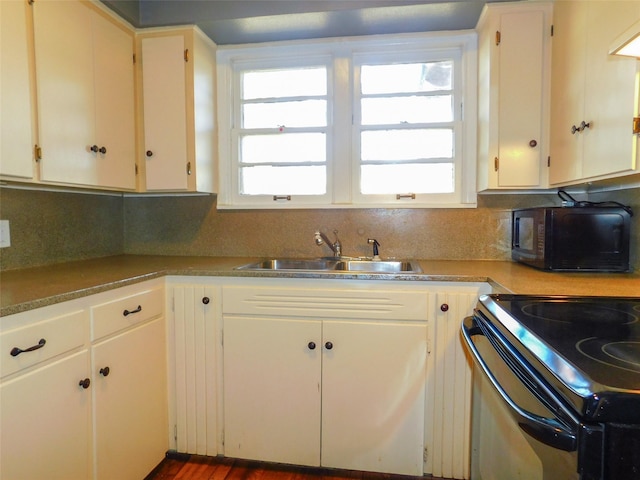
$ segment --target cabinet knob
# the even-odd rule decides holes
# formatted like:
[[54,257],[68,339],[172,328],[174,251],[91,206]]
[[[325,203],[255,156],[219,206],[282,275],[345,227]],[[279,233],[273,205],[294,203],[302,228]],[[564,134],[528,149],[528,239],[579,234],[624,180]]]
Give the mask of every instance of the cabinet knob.
[[533,139],[529,142],[529,146],[532,148],[535,148],[537,145],[537,141],[534,139]]
[[90,151],[94,152],[92,153],[97,153],[99,149],[100,148],[96,145],[92,145],[90,148]]
[[325,347],[327,350],[331,350],[333,347],[333,343],[328,341],[328,342],[325,343]]
[[588,122],[582,121],[580,125],[579,130],[582,131],[586,129],[591,127],[591,122]]
[[205,296],[205,297],[202,298],[202,303],[206,305],[208,305],[210,302],[210,298]]
[[316,343],[314,342],[310,342],[308,343],[308,347],[310,350],[314,350],[316,347]]
[[110,368],[107,366],[102,368],[99,371],[100,374],[105,377],[109,375],[110,371]]
[[102,154],[106,154],[107,152],[107,151],[106,147],[102,146],[103,147],[100,147],[98,151]]
[[145,154],[146,154],[147,157],[151,157],[153,156],[153,152],[151,150],[147,150]]
[[85,378],[85,379],[79,381],[79,386],[80,386],[84,389],[88,389],[91,383],[89,378]]
[[571,133],[574,134],[580,131],[579,128],[574,125],[572,125],[571,129]]
[[440,310],[443,312],[447,312],[449,309],[449,305],[445,303],[444,303],[440,306]]

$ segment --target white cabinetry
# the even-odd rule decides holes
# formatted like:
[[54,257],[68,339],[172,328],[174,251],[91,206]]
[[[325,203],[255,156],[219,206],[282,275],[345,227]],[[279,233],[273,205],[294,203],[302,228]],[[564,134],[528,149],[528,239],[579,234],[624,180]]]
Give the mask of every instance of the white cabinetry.
[[144,131],[141,154],[144,184],[142,188],[147,191],[184,191],[215,192],[215,161],[217,153],[215,121],[215,46],[198,28],[164,29],[154,32],[146,31],[138,36],[138,50],[140,54],[142,83],[138,85],[141,90]]
[[164,315],[164,295],[161,286],[121,297],[91,308],[92,314],[92,384],[94,399],[94,418],[95,478],[102,479],[138,480],[145,477],[163,458],[168,446],[166,434],[167,428],[166,334]]
[[543,188],[547,185],[547,160],[549,149],[549,127],[552,6],[550,2],[487,3],[477,25],[479,37],[479,59],[478,104],[479,110],[478,133],[478,190],[496,189]]
[[[89,354],[85,344],[85,334],[88,317],[88,310],[45,308],[4,318],[0,338],[1,351],[0,416],[0,476],[3,480],[38,479],[66,480],[71,479],[91,479],[91,395],[89,375]],[[16,348],[25,351],[18,354]]]
[[637,64],[635,59],[609,55],[608,51],[614,39],[640,18],[640,1],[577,2],[555,2],[552,74],[551,145],[550,185],[565,185],[584,180],[596,180],[638,173],[637,154],[637,138],[632,132],[632,121],[638,105]]
[[0,176],[15,180],[26,181],[32,180],[34,175],[34,131],[35,113],[32,102],[33,73],[32,26],[31,10],[27,2],[20,0],[2,0],[0,6],[0,112]]
[[39,140],[42,151],[40,176],[43,182],[129,190],[135,189],[135,144],[133,32],[97,7],[75,1],[39,0],[33,4],[39,127]]
[[167,437],[166,335],[164,317],[164,289],[161,281],[152,281],[1,318],[0,334],[0,456],[0,476],[1,480],[36,479],[85,480],[142,479],[163,459],[168,446]]
[[410,289],[340,287],[334,284],[319,288],[253,286],[249,287],[223,286],[225,413],[225,455],[280,462],[416,475],[423,475],[423,466],[427,323],[427,297],[423,291]]

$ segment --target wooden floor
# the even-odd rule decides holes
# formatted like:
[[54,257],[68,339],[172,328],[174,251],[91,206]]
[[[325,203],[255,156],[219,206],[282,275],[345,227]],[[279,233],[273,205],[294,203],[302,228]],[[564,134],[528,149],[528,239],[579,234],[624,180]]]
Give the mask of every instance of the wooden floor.
[[436,480],[435,477],[418,477],[321,468],[316,468],[273,464],[218,457],[193,456],[187,457],[166,459],[144,480],[221,480],[225,479],[260,480],[308,480],[312,479],[335,480],[351,479],[368,480]]

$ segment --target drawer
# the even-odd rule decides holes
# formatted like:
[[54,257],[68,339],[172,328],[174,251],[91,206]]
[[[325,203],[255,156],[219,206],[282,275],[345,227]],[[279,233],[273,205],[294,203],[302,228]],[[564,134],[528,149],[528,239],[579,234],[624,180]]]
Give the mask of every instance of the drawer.
[[162,288],[156,288],[143,291],[129,296],[118,298],[114,300],[91,307],[91,316],[92,320],[91,339],[93,341],[140,323],[156,317],[162,315],[164,310],[164,292]]
[[224,286],[223,291],[223,314],[230,314],[305,317],[323,317],[339,319],[389,319],[426,321],[428,312],[428,295],[426,291],[358,288],[313,289],[308,288]]
[[2,356],[0,360],[0,376],[6,376],[49,359],[83,345],[85,340],[85,330],[88,320],[87,310],[80,310],[74,312],[49,319],[4,332],[0,333],[0,350]]

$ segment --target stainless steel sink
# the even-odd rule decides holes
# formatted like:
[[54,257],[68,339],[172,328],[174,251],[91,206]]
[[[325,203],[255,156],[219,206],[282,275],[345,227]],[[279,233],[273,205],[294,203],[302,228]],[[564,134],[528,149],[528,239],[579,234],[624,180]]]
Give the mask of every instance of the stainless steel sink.
[[420,267],[416,262],[404,261],[390,261],[356,260],[350,260],[348,261],[341,261],[336,264],[335,270],[353,272],[378,273],[421,273],[422,271]]
[[271,271],[290,270],[324,271],[329,271],[334,270],[337,260],[317,259],[271,259],[236,267],[239,270],[267,270]]
[[312,271],[310,272],[345,273],[353,272],[362,273],[422,273],[420,266],[414,261],[379,261],[355,259],[270,259],[237,267],[236,270],[266,271]]

